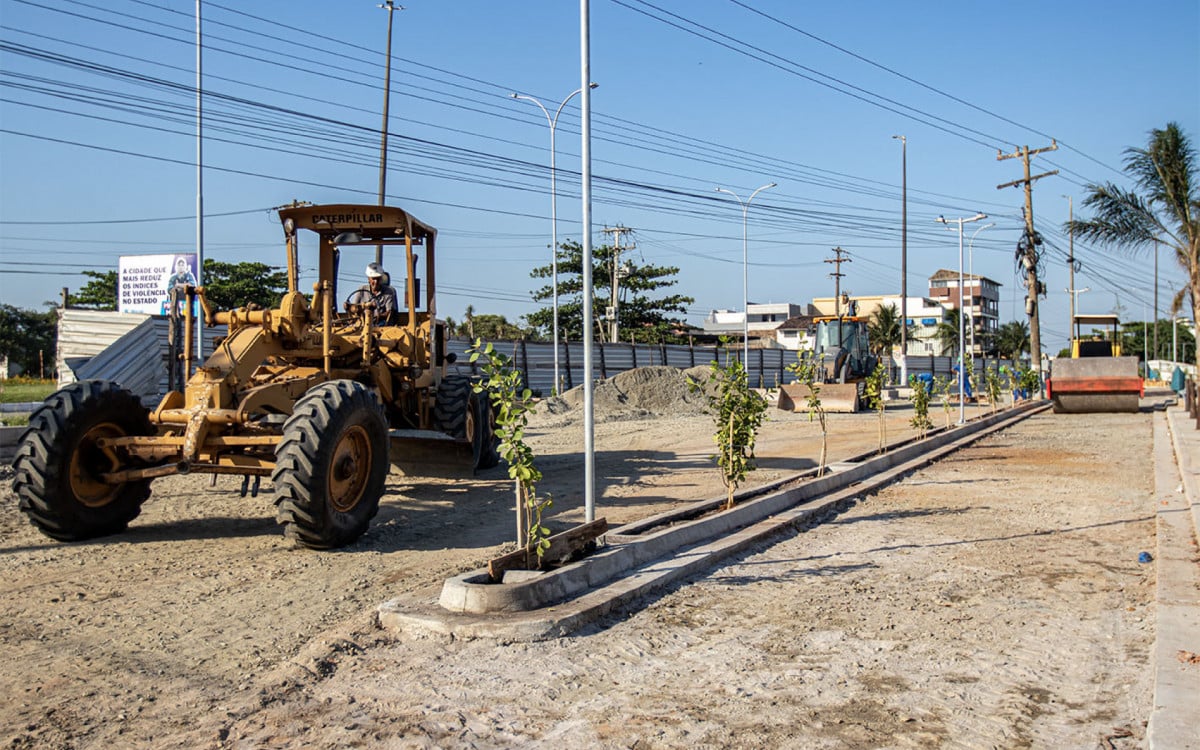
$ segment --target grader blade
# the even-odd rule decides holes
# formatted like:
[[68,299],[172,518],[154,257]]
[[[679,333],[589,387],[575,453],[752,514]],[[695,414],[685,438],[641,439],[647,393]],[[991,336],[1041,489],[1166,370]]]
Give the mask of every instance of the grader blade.
[[458,439],[437,431],[409,429],[394,429],[389,431],[389,457],[392,466],[407,476],[451,478],[465,478],[473,476],[478,459],[470,441]]

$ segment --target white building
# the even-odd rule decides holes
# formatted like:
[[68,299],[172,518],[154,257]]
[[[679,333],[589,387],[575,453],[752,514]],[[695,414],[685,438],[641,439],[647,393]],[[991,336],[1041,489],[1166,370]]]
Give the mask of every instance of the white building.
[[807,306],[790,303],[768,303],[764,304],[750,303],[748,320],[741,311],[719,310],[711,311],[702,324],[703,333],[710,335],[722,335],[740,339],[744,328],[748,330],[751,347],[774,347],[776,339],[775,331],[780,325],[792,318],[803,315],[807,312]]
[[966,331],[969,336],[974,331],[973,353],[977,356],[985,351],[985,342],[997,333],[999,328],[999,283],[980,275],[963,274],[963,289],[959,290],[959,272],[940,268],[929,280],[929,296],[951,310],[963,309],[968,321]]

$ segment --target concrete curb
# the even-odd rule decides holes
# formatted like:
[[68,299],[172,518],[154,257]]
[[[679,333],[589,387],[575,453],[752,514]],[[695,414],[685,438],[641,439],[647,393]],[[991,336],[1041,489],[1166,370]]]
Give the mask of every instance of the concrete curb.
[[1152,662],[1154,673],[1154,703],[1147,729],[1148,748],[1167,750],[1200,750],[1200,663],[1188,663],[1187,655],[1200,654],[1200,549],[1196,546],[1200,527],[1200,432],[1182,409],[1177,406],[1168,408],[1162,416],[1156,415],[1154,426],[1154,445],[1156,518],[1156,637]]
[[39,401],[37,402],[22,402],[0,403],[0,413],[9,413],[26,414],[30,413],[42,405],[43,402]]
[[[1046,401],[988,416],[922,441],[914,441],[887,454],[853,464],[843,461],[829,477],[805,481],[803,474],[775,485],[772,491],[729,510],[642,534],[652,523],[649,519],[619,528],[608,536],[609,548],[580,561],[517,583],[487,584],[486,570],[472,571],[446,581],[439,606],[434,602],[397,599],[382,604],[378,612],[381,626],[400,631],[429,632],[463,638],[488,637],[506,641],[537,640],[562,636],[645,594],[712,567],[719,560],[739,552],[769,536],[832,512],[837,506],[891,482],[943,456],[1050,406]],[[719,505],[724,498],[692,505],[691,510]]]
[[15,457],[19,439],[26,428],[22,426],[13,426],[11,427],[0,427],[0,464],[6,465],[12,462]]

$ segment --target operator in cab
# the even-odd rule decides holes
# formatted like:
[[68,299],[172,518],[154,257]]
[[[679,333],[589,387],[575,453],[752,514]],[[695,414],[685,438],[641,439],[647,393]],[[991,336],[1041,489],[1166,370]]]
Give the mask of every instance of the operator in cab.
[[374,304],[373,323],[381,325],[387,325],[391,323],[397,311],[397,298],[395,290],[388,282],[388,274],[379,263],[372,262],[366,268],[365,273],[367,280],[367,284],[362,286],[350,295],[346,302],[347,311],[354,305]]

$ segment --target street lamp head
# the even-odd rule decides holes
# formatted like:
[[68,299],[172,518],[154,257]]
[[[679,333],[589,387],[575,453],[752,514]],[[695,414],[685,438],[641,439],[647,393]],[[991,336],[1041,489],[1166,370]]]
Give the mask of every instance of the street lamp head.
[[936,220],[939,223],[947,224],[948,223],[946,219],[945,219],[943,215],[939,215]]
[[981,220],[988,218],[988,216],[981,212],[977,212],[976,216],[973,217],[972,221],[976,221]]
[[906,142],[906,137],[903,135],[892,135],[894,136],[890,136],[894,139],[901,140],[902,142]]
[[514,92],[510,94],[511,99],[512,98],[517,99],[521,96],[518,93]]
[[588,86],[589,89],[594,89],[598,88],[599,84],[595,82],[591,82]]

